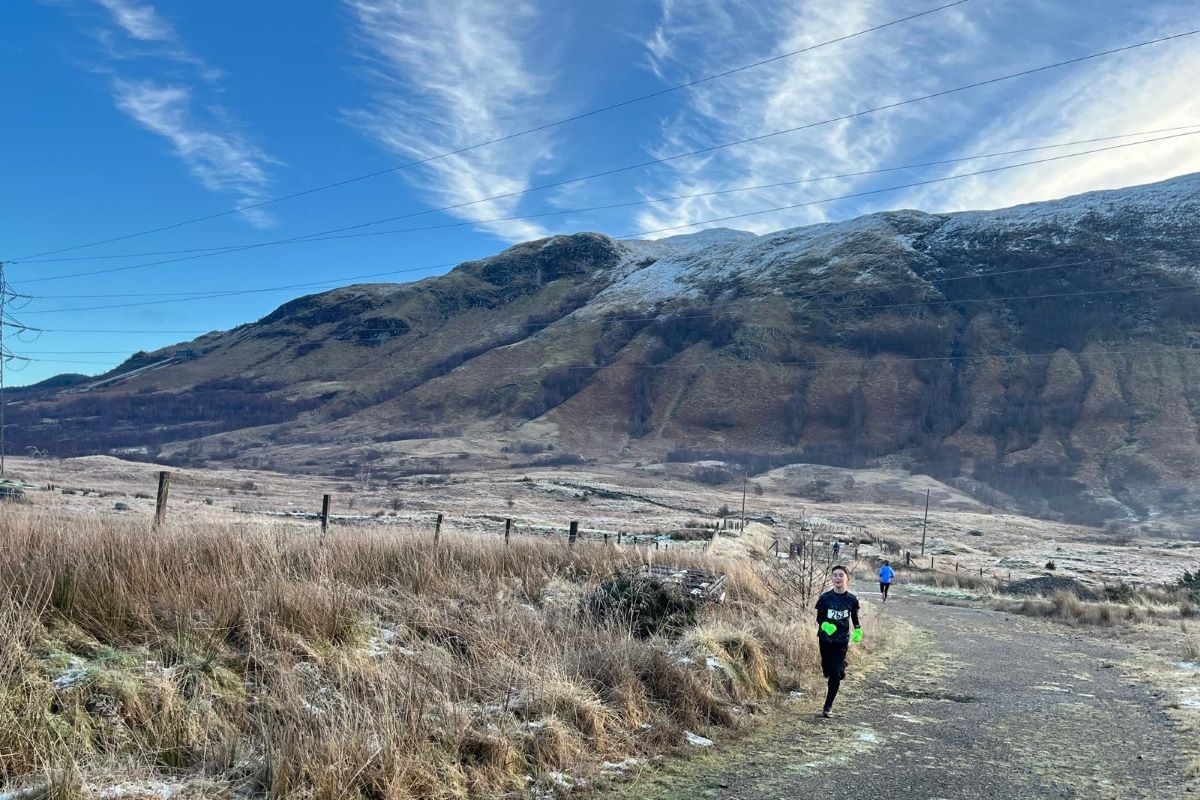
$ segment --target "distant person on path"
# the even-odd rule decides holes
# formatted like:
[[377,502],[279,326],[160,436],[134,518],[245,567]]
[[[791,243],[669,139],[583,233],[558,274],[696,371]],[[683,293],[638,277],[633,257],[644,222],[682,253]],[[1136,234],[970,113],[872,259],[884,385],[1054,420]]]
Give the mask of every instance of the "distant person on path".
[[834,559],[836,559],[840,556],[841,544],[840,540],[835,540],[832,545]]
[[846,658],[849,644],[861,640],[862,632],[858,616],[859,602],[855,595],[848,591],[850,577],[847,569],[842,564],[832,567],[831,580],[833,588],[823,593],[816,603],[819,647],[823,673],[829,684],[822,714],[826,718],[832,717],[832,706],[845,675]]
[[879,571],[879,580],[882,602],[886,602],[891,584],[894,577],[894,571],[890,565],[889,561],[885,560]]

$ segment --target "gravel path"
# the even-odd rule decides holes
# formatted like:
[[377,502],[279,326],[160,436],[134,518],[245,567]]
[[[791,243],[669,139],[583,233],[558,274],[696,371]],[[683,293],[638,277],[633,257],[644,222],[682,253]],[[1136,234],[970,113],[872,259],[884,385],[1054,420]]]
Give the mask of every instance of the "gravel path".
[[1200,798],[1200,791],[1184,779],[1177,732],[1148,689],[1125,678],[1117,665],[1129,655],[1102,642],[1075,635],[1066,627],[980,609],[933,605],[911,598],[895,597],[885,610],[915,624],[917,631],[910,646],[883,669],[865,678],[848,677],[833,720],[820,720],[805,702],[794,716],[736,742],[720,742],[713,751],[641,778],[618,793],[645,798],[724,798],[742,800],[833,798],[840,800],[928,800],[1084,798],[1094,800],[1145,798]]

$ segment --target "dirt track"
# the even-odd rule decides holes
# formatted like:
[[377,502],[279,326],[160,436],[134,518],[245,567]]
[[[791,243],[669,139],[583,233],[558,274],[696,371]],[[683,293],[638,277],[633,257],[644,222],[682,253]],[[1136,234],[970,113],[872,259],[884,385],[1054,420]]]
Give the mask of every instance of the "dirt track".
[[842,798],[846,800],[929,800],[1082,798],[1200,798],[1200,789],[1184,780],[1178,733],[1147,688],[1130,682],[1117,665],[1128,655],[1109,645],[1072,634],[1068,628],[990,611],[934,605],[901,596],[888,603],[887,611],[911,621],[918,629],[909,648],[882,670],[845,684],[834,720],[821,720],[813,713],[817,700],[802,704],[794,716],[740,741],[719,743],[711,752],[638,779],[618,794],[648,798],[723,798],[745,800],[788,798]]

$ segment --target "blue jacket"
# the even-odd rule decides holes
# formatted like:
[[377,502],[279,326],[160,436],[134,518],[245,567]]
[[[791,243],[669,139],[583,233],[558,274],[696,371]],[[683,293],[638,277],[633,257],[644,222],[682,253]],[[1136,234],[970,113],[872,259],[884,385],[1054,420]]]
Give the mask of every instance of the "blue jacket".
[[892,582],[894,575],[893,569],[889,565],[885,565],[880,568],[879,575],[880,583],[886,583],[890,584]]

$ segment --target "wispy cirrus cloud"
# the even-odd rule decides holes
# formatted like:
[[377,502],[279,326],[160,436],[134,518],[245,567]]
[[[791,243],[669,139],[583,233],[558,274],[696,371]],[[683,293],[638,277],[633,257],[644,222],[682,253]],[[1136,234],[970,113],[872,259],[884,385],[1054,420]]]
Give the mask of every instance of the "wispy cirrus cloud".
[[138,40],[148,42],[170,42],[175,40],[175,33],[173,27],[159,15],[153,6],[128,0],[95,0],[109,12],[116,23],[123,29],[126,34]]
[[[916,61],[954,58],[951,44],[971,33],[968,25],[946,31],[947,18],[958,15],[953,9],[883,32],[869,34],[715,81],[691,91],[686,110],[665,122],[654,155],[665,155],[809,124],[897,99],[897,76],[912,72]],[[874,0],[765,5],[748,0],[684,3],[663,0],[658,25],[646,39],[646,53],[653,70],[671,83],[721,71],[777,53],[801,50],[905,15],[894,4]],[[695,194],[733,186],[756,185],[874,168],[894,155],[904,127],[924,120],[924,110],[910,107],[883,115],[825,125],[675,162],[644,185],[646,196]],[[638,215],[637,226],[648,231],[849,192],[856,182],[848,179],[682,201],[670,208],[656,207]],[[803,209],[749,217],[727,224],[758,232],[827,219],[832,210],[822,205]],[[933,86],[933,76],[918,74],[899,83],[908,92]],[[921,38],[921,48],[911,47],[914,36]]]
[[[550,65],[540,62],[535,36],[540,11],[531,3],[500,0],[344,0],[353,19],[363,75],[372,86],[372,104],[347,112],[351,122],[388,152],[410,160],[429,159],[441,153],[496,138],[554,115],[545,98],[554,75]],[[428,162],[402,174],[433,204],[443,206],[525,189],[553,157],[553,140],[549,134],[536,134]],[[483,222],[518,213],[519,199],[511,198],[473,205],[451,212],[506,241],[518,241],[545,236],[544,228],[528,221]]]
[[[1200,36],[1145,48],[1064,75],[1046,85],[1009,113],[981,126],[963,145],[961,152],[986,152],[1014,145],[1020,147],[1200,124],[1200,98],[1195,89],[1200,67]],[[908,205],[939,211],[991,208],[1062,197],[1083,192],[1152,182],[1200,170],[1200,137],[1183,137],[991,175],[965,178],[913,192],[904,199]],[[1159,9],[1159,18],[1140,31],[1125,30],[1106,46],[1118,46],[1133,39],[1150,39],[1200,25],[1200,13],[1181,5],[1169,14],[1170,7]],[[958,174],[1031,157],[1018,157],[1005,162],[970,162],[954,170]],[[1044,155],[1068,153],[1090,148],[1080,146]],[[1132,141],[1161,138],[1167,133],[1125,140]]]
[[[1200,122],[1200,102],[1191,90],[1200,71],[1200,51],[1191,39],[935,99],[675,162],[642,186],[646,196],[678,195],[872,169],[1004,149]],[[1107,0],[1088,19],[1106,22],[1080,29],[1078,15],[1060,4],[1037,2],[1016,6],[970,3],[708,84],[692,93],[685,111],[665,121],[654,151],[659,156],[792,127],[1198,26],[1200,13],[1190,4],[1159,3],[1147,8]],[[829,0],[769,7],[746,0],[734,2],[661,0],[658,24],[643,38],[650,68],[671,83],[806,46],[922,10],[909,3],[890,0]],[[721,224],[760,232],[895,207],[949,210],[1007,205],[1095,189],[1156,180],[1200,169],[1200,148],[1184,140],[931,187],[754,216]],[[639,214],[636,224],[646,231],[997,166],[1005,161],[991,160],[947,168],[805,183],[796,186],[683,201]]]
[[[246,205],[264,199],[264,191],[271,183],[266,167],[275,162],[233,128],[231,123],[200,119],[194,106],[192,90],[186,86],[160,84],[152,80],[128,81],[117,79],[113,81],[116,106],[145,128],[165,138],[192,174],[207,190],[236,196]],[[246,209],[241,215],[255,227],[266,227],[273,223],[272,217],[259,209]]]
[[[252,205],[266,198],[273,183],[270,168],[279,163],[252,141],[232,112],[219,102],[221,73],[189,49],[176,29],[153,4],[139,0],[89,0],[93,7],[104,11],[108,24],[88,29],[103,47],[103,61],[88,68],[107,77],[115,106],[143,128],[163,138],[203,189],[232,197],[239,206]],[[260,209],[245,209],[240,216],[252,226],[260,228],[274,225],[274,217]]]

